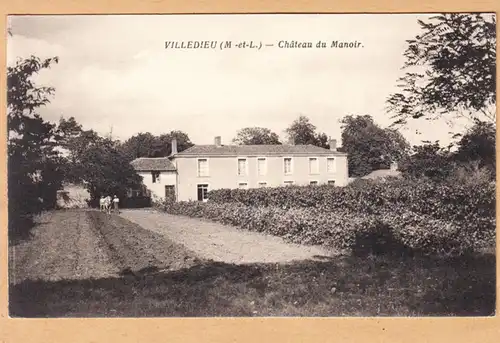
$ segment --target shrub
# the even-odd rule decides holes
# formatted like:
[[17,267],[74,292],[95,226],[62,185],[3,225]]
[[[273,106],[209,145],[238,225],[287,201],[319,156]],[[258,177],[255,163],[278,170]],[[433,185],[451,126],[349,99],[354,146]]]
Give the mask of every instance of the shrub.
[[393,254],[398,255],[407,253],[409,249],[400,241],[394,236],[393,229],[385,223],[378,219],[373,225],[362,227],[355,231],[353,244],[352,245],[352,250],[355,255],[364,255],[371,254],[380,255]]
[[470,217],[495,217],[495,185],[490,182],[473,183],[457,182],[438,182],[428,179],[397,179],[382,183],[370,180],[360,180],[346,187],[334,187],[323,185],[312,187],[291,186],[287,187],[248,189],[222,189],[209,192],[209,198],[211,202],[220,203],[235,203],[248,206],[265,207],[273,206],[287,208],[315,208],[325,211],[352,210],[358,213],[375,214],[384,211],[399,211],[403,209],[444,220],[464,220]]
[[254,207],[233,203],[224,204],[209,202],[179,202],[166,204],[164,208],[168,213],[207,219],[253,231],[262,232],[281,237],[293,243],[322,245],[343,250],[348,249],[357,254],[375,253],[376,254],[417,252],[424,254],[462,254],[494,243],[494,220],[477,221],[477,224],[464,227],[459,223],[445,221],[409,211],[398,212],[382,212],[378,214],[360,214],[344,210],[325,212],[315,208],[295,208],[287,209],[276,207]]
[[[171,203],[163,205],[165,210],[172,213],[208,219],[250,230],[269,233],[296,243],[325,245],[341,249],[350,249],[357,254],[372,253],[405,253],[409,251],[427,254],[464,254],[477,249],[494,246],[495,238],[495,185],[485,177],[475,177],[480,174],[468,174],[463,171],[445,182],[437,182],[428,178],[412,179],[392,179],[382,183],[375,180],[359,180],[346,187],[317,186],[265,188],[244,190],[240,189],[225,189],[210,191],[208,203],[192,202]],[[467,174],[474,179],[464,183]]]

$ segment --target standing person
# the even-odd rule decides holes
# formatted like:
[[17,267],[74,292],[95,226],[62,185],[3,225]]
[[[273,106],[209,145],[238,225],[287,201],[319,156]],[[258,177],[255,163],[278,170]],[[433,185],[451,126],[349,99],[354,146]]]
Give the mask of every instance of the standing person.
[[99,200],[100,207],[100,211],[103,212],[105,209],[105,200],[104,196],[101,196]]
[[115,195],[114,194],[113,203],[114,209],[118,214],[119,212],[119,198]]

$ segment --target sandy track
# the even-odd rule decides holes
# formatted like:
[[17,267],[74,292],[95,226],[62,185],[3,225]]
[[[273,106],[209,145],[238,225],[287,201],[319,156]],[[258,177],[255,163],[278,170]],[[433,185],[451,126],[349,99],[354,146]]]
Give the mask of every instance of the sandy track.
[[268,263],[279,263],[297,260],[313,259],[335,255],[334,251],[329,251],[321,247],[297,245],[284,242],[281,238],[260,233],[241,230],[237,228],[203,220],[166,214],[152,210],[144,210],[123,210],[121,216],[139,225],[144,228],[164,235],[173,241],[181,244],[201,257],[221,262],[242,264],[259,262]]

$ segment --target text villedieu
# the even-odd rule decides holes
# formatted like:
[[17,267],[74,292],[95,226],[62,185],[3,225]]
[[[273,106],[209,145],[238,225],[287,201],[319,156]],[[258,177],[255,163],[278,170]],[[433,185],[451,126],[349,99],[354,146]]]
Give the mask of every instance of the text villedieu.
[[177,50],[196,49],[210,49],[215,50],[238,49],[255,49],[259,50],[263,48],[295,49],[312,49],[316,48],[323,49],[327,48],[346,49],[354,49],[365,48],[362,42],[355,40],[343,41],[339,40],[323,41],[311,42],[313,41],[280,40],[276,42],[248,41],[201,41],[191,40],[189,41],[165,41],[165,49]]

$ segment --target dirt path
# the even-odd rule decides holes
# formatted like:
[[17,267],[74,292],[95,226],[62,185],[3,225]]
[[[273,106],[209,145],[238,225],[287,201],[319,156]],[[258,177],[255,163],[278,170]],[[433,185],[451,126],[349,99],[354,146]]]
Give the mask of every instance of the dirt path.
[[166,214],[152,210],[124,210],[120,215],[144,228],[164,235],[173,241],[182,244],[200,257],[222,262],[239,264],[260,262],[267,263],[289,262],[295,260],[318,259],[334,255],[334,251],[328,251],[322,247],[297,245],[284,242],[281,238],[254,232],[240,230],[234,227],[223,225],[217,223],[185,217]]
[[62,280],[82,280],[114,277],[128,273],[134,274],[164,270],[174,270],[192,266],[198,263],[196,256],[184,247],[169,240],[163,235],[142,228],[138,225],[116,215],[109,215],[96,211],[66,210],[45,213],[41,215],[32,231],[33,235],[30,239],[9,248],[9,283],[14,284],[27,280],[57,281]]
[[10,248],[10,283],[17,283],[27,279],[36,280],[48,280],[53,281],[65,279],[85,279],[112,276],[117,274],[118,270],[112,263],[99,238],[89,224],[86,212],[69,210],[44,213],[38,220],[38,224],[33,230],[33,238]]
[[91,225],[102,239],[103,244],[106,248],[113,264],[118,267],[121,273],[138,273],[171,270],[176,270],[195,265],[198,261],[194,253],[186,249],[183,245],[175,243],[163,235],[145,229],[136,224],[117,215],[109,215],[96,211],[88,211],[87,214]]

